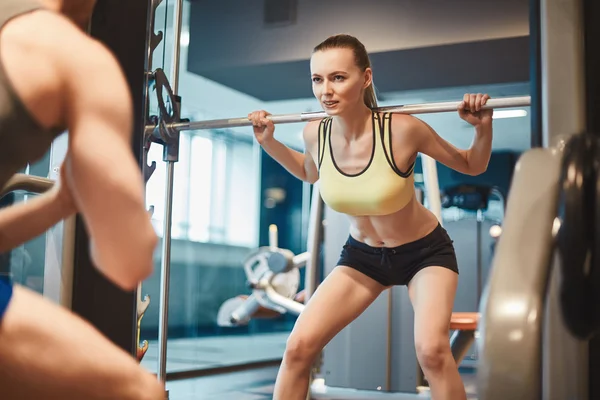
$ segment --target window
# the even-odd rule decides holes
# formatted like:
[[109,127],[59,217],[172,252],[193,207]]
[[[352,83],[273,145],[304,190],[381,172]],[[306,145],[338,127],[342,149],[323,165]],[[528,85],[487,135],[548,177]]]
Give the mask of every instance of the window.
[[[246,140],[236,140],[228,132],[183,132],[181,136],[179,160],[175,165],[172,228],[172,238],[176,239],[254,247],[258,245],[260,181],[258,161],[253,142]],[[154,206],[153,223],[158,235],[163,237],[166,187],[166,163],[162,161],[163,146],[153,144],[148,155],[148,162],[156,161],[157,167],[146,188],[147,207]]]
[[[210,238],[211,209],[213,186],[212,188],[213,176],[213,143],[209,138],[197,136],[194,136],[191,141],[191,153],[192,155],[188,177],[189,183],[189,216],[187,238],[192,241],[204,242],[208,242]],[[218,181],[218,177],[214,180]]]

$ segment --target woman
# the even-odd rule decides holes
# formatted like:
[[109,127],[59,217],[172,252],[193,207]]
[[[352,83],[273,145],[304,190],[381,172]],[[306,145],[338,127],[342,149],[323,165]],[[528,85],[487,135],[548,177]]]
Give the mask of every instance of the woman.
[[[98,269],[123,290],[131,291],[152,272],[153,254],[157,239],[145,206],[143,179],[130,148],[132,125],[132,106],[127,84],[116,60],[111,53],[82,30],[91,16],[94,0],[3,0],[0,4],[0,177],[0,188],[16,172],[39,159],[48,151],[53,140],[64,130],[69,130],[68,155],[61,169],[61,182],[55,188],[31,201],[0,210],[0,252],[8,250],[41,234],[61,220],[80,211],[91,238],[93,260]],[[0,386],[3,399],[164,399],[164,390],[155,377],[142,369],[133,357],[112,344],[88,323],[29,290],[0,281]]]
[[336,34],[315,47],[311,59],[313,93],[329,116],[325,120],[308,122],[303,132],[306,155],[290,149],[273,138],[274,126],[265,111],[256,111],[247,116],[253,123],[255,137],[266,152],[299,179],[312,183],[319,180],[322,199],[333,209],[348,215],[351,222],[349,236],[337,266],[321,284],[298,319],[288,341],[275,387],[274,400],[302,400],[306,398],[310,367],[316,356],[335,335],[358,316],[385,290],[395,285],[407,285],[415,316],[415,343],[418,360],[430,385],[432,396],[435,400],[466,399],[466,394],[450,350],[448,335],[449,325],[458,279],[458,269],[452,242],[434,215],[415,199],[413,173],[417,153],[421,152],[464,174],[476,175],[485,171],[491,154],[492,138],[492,111],[480,110],[490,96],[479,94],[466,94],[458,109],[460,117],[475,127],[475,138],[469,150],[459,150],[438,136],[434,130],[420,120],[408,115],[375,113],[376,101],[369,58],[364,46],[353,36]]

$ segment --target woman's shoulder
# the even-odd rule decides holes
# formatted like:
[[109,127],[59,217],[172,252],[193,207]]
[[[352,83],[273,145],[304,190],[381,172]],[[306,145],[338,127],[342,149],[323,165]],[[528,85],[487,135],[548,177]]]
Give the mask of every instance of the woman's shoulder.
[[307,123],[304,127],[303,132],[303,138],[306,143],[316,143],[318,137],[319,127],[321,123],[324,119],[315,119],[317,120],[312,120]]

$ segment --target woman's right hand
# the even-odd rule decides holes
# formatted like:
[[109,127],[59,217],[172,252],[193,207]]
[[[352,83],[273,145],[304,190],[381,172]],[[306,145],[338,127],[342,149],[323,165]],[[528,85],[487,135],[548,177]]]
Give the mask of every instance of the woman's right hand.
[[273,139],[274,128],[275,130],[274,124],[271,120],[266,117],[272,115],[263,110],[259,110],[248,114],[248,119],[252,122],[254,134],[259,144],[262,145],[268,142]]

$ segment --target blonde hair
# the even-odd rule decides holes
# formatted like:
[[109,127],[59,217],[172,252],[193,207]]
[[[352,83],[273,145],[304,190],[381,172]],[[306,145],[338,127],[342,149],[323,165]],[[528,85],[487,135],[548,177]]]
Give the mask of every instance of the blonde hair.
[[[365,47],[356,37],[345,34],[338,34],[327,38],[313,49],[313,53],[334,48],[343,48],[352,49],[354,56],[356,65],[364,72],[367,68],[371,68],[371,62]],[[366,106],[372,109],[377,108],[377,99],[373,83],[373,81],[365,90],[363,99]]]

